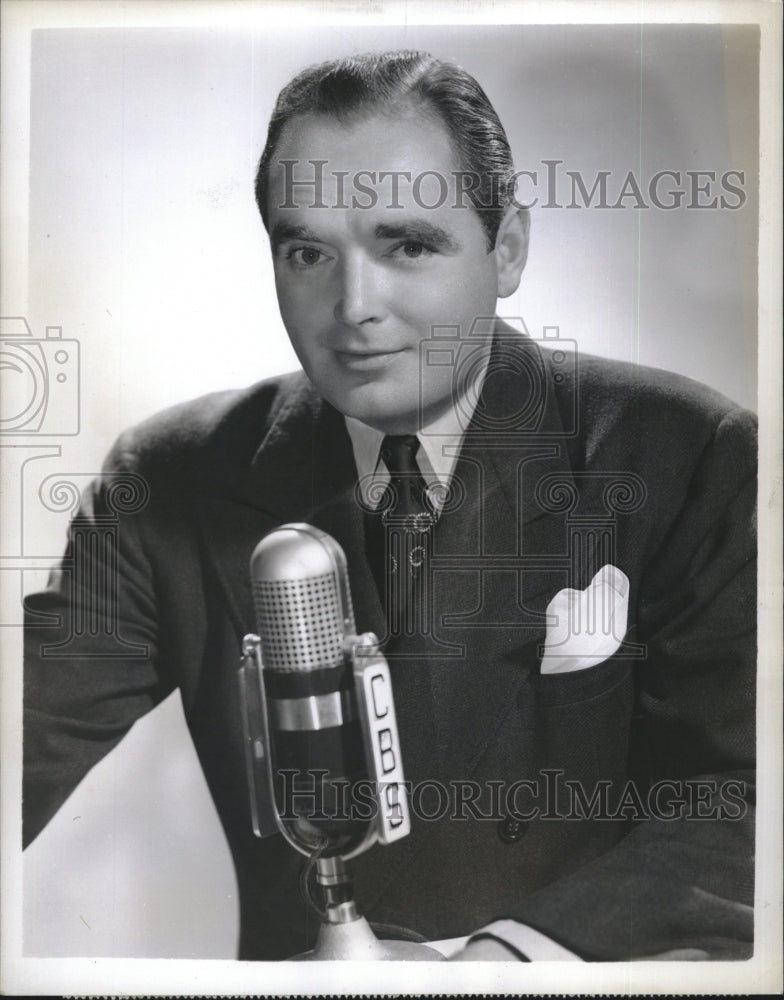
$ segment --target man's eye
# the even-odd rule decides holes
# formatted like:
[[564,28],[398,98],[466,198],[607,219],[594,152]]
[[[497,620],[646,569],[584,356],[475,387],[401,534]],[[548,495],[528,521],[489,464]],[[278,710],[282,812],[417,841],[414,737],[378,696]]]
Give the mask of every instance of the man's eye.
[[323,252],[313,247],[300,247],[298,248],[292,248],[287,254],[287,259],[300,266],[307,267],[311,267],[320,263],[326,256]]
[[433,252],[430,248],[420,241],[414,240],[408,240],[398,244],[391,250],[391,256],[403,256],[408,259],[415,259],[428,256]]

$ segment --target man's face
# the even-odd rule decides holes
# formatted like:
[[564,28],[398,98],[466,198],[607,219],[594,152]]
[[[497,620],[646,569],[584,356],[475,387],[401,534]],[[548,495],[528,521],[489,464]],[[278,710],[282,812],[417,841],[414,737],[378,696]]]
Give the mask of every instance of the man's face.
[[[454,171],[460,171],[443,125],[414,109],[398,118],[379,115],[345,124],[327,117],[301,116],[292,120],[283,133],[270,167],[269,224],[280,313],[300,362],[317,390],[342,413],[355,417],[387,433],[409,433],[443,413],[451,403],[454,370],[450,367],[428,368],[420,378],[420,342],[431,337],[433,326],[453,326],[465,337],[476,318],[494,315],[498,286],[495,254],[488,253],[485,233],[478,216],[456,190]],[[296,161],[288,170],[288,179],[313,181],[317,169],[308,161],[321,160],[322,189],[319,200],[313,186],[287,183],[283,160]],[[391,177],[378,178],[380,172],[408,171],[412,180],[400,177],[396,194]],[[427,171],[418,188],[413,181]],[[360,171],[375,172],[374,181]],[[447,191],[434,173],[445,179]]]

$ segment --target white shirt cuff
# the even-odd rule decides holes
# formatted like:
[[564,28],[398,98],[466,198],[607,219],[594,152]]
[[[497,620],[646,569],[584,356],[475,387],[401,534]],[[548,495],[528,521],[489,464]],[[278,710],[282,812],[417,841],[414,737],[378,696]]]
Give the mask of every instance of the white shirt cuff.
[[433,942],[432,946],[439,950],[448,958],[453,956],[465,946],[471,938],[486,934],[508,943],[517,951],[522,953],[529,961],[584,961],[579,956],[535,929],[513,920],[505,919],[496,921],[479,929],[469,936]]

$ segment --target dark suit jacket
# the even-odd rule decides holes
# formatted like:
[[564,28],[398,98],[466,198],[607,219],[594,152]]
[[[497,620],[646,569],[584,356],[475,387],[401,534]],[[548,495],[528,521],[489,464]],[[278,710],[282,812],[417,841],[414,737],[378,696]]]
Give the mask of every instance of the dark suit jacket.
[[[584,356],[574,368],[557,355],[515,338],[495,354],[479,409],[467,433],[455,474],[462,493],[435,527],[432,635],[388,641],[406,777],[420,790],[416,810],[411,836],[389,847],[375,847],[355,861],[359,902],[370,919],[405,925],[432,939],[468,934],[494,918],[511,917],[530,924],[591,960],[625,959],[693,946],[717,958],[747,957],[752,943],[755,584],[751,526],[756,478],[753,417],[688,378]],[[242,635],[255,629],[247,562],[257,540],[280,523],[305,520],[333,534],[346,551],[358,629],[386,633],[381,603],[365,558],[363,517],[354,497],[356,472],[343,418],[298,374],[176,407],[122,436],[74,521],[67,553],[47,592],[28,598],[25,747],[25,839],[32,839],[87,771],[120,740],[131,724],[178,685],[191,733],[233,853],[241,894],[241,958],[283,958],[311,946],[317,929],[297,894],[301,858],[279,835],[260,842],[251,833],[237,687],[238,654]],[[629,631],[620,652],[596,667],[568,674],[542,676],[539,666],[547,602],[565,586],[583,587],[606,562],[620,567],[630,579]],[[514,803],[526,818],[514,827],[504,820],[511,803],[489,800],[492,781],[502,790],[523,780]],[[460,819],[445,815],[435,781],[464,801]],[[470,810],[471,785],[483,793]]]

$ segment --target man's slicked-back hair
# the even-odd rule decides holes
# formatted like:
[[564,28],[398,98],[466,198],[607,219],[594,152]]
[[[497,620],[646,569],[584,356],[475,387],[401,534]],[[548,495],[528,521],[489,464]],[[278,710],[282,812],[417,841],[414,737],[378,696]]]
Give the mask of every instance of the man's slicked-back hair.
[[468,175],[462,186],[465,198],[477,211],[487,237],[488,249],[492,249],[502,217],[514,194],[514,167],[506,133],[486,94],[474,78],[454,63],[440,60],[425,52],[402,50],[341,58],[307,68],[297,75],[280,93],[270,120],[266,143],[259,163],[255,186],[256,201],[264,224],[268,230],[268,193],[270,164],[285,127],[297,115],[329,116],[341,122],[350,122],[376,112],[394,115],[412,106],[437,117],[446,129],[458,160],[458,169]]

